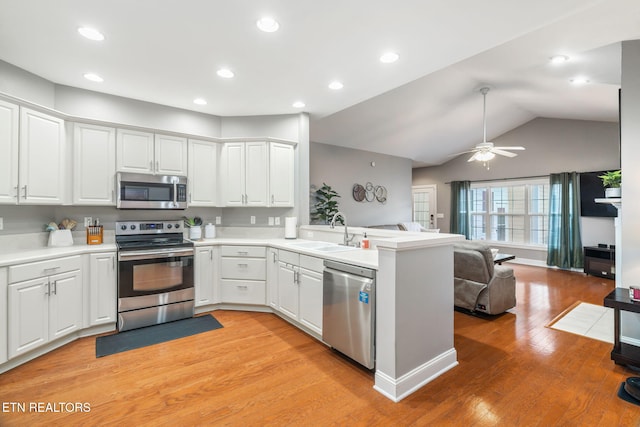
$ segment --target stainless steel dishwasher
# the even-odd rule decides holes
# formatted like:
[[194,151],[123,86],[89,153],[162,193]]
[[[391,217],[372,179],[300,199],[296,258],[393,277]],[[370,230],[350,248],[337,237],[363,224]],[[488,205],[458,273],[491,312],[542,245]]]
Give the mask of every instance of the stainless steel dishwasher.
[[375,270],[342,263],[325,259],[323,277],[323,319],[322,338],[325,343],[371,370],[375,367]]

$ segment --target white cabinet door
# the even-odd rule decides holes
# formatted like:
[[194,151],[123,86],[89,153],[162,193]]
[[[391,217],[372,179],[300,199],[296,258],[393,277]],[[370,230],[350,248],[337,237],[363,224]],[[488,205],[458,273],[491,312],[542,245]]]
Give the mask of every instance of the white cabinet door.
[[70,333],[82,329],[83,309],[82,275],[80,271],[76,270],[71,272],[63,273],[49,277],[50,288],[49,297],[49,332],[48,336],[51,341],[69,334]]
[[90,254],[89,291],[89,313],[91,326],[116,322],[117,320],[117,269],[116,254],[112,252],[110,253],[104,253]]
[[19,106],[0,100],[0,151],[2,154],[0,157],[0,203],[5,204],[16,204],[18,200],[18,174],[19,122]]
[[143,173],[152,174],[154,171],[154,135],[150,133],[124,129],[117,129],[117,148],[116,152],[117,160],[117,170],[124,172]]
[[62,204],[64,200],[64,191],[66,163],[64,120],[27,108],[21,108],[19,146],[20,153],[19,168],[19,180],[20,186],[19,201],[23,203],[36,204]]
[[190,207],[200,206],[209,207],[217,206],[218,156],[218,144],[212,142],[189,139],[188,144],[188,153],[189,165],[188,169],[189,203]]
[[115,181],[116,159],[116,130],[112,128],[87,124],[74,123],[74,132],[73,148],[74,156],[73,179],[73,205],[115,205]]
[[8,354],[7,350],[8,338],[7,336],[8,332],[7,300],[8,296],[8,283],[7,268],[0,268],[0,313],[4,313],[0,318],[0,365],[8,360]]
[[297,277],[297,267],[279,261],[278,280],[278,310],[282,313],[290,317],[295,320],[297,320],[299,311],[298,300],[298,285],[296,281]]
[[299,321],[303,324],[318,334],[322,334],[323,293],[323,274],[317,272],[301,268],[299,272]]
[[245,148],[244,143],[225,143],[223,147],[221,158],[221,180],[223,191],[223,206],[243,206],[245,199]]
[[295,163],[294,148],[292,145],[271,142],[269,150],[269,184],[270,194],[269,205],[275,207],[290,207],[294,206],[294,187],[295,183],[294,176],[294,167]]
[[245,144],[246,156],[246,162],[245,171],[246,175],[245,182],[245,206],[267,206],[268,184],[268,155],[266,142],[249,142]]
[[186,138],[156,134],[155,137],[155,144],[154,159],[155,157],[154,173],[162,175],[174,175],[187,176],[187,169],[188,163],[187,159],[188,153]]
[[214,262],[215,258],[214,253],[214,248],[210,246],[206,246],[204,247],[196,247],[194,264],[195,272],[195,306],[197,307],[212,304],[214,303]]
[[31,350],[44,344],[48,341],[49,309],[49,278],[45,277],[17,283],[8,286],[8,356],[11,358]]
[[273,309],[278,309],[278,274],[279,268],[278,253],[278,249],[269,248],[268,250],[266,262],[267,262],[267,302]]

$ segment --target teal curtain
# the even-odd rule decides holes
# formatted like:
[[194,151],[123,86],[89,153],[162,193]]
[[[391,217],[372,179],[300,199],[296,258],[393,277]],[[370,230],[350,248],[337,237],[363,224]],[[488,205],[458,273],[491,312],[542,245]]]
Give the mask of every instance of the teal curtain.
[[471,230],[470,223],[470,181],[453,181],[451,184],[451,207],[450,228],[450,232],[454,234],[462,234],[468,239],[470,239]]
[[583,251],[581,239],[580,218],[580,197],[579,176],[577,172],[550,174],[549,226],[549,237],[548,242],[547,265],[567,268],[583,268]]

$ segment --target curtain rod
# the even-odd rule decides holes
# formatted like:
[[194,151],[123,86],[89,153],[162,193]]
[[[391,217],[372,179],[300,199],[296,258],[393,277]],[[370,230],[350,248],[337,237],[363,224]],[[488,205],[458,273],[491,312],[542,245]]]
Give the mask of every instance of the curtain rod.
[[[493,182],[497,181],[518,180],[526,179],[543,178],[547,178],[551,175],[549,174],[545,175],[529,176],[502,178],[487,179],[481,180],[471,180],[469,181],[473,183],[482,182]],[[444,183],[446,184],[451,184],[451,181],[447,182]]]

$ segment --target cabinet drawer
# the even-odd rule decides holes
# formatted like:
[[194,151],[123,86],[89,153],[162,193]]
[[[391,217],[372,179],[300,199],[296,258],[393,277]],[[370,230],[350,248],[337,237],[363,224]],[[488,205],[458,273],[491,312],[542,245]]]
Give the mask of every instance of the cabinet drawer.
[[324,260],[321,258],[304,255],[300,255],[300,264],[299,262],[300,267],[309,270],[317,272],[322,273],[324,269]]
[[297,253],[284,250],[279,250],[279,258],[278,256],[279,261],[290,264],[297,265],[299,264],[300,255]]
[[224,257],[243,257],[262,258],[266,258],[266,248],[259,246],[221,246],[221,255]]
[[259,280],[266,280],[266,260],[263,258],[239,258],[223,257],[221,260],[221,278],[226,279]]
[[9,267],[9,283],[14,283],[37,278],[81,269],[81,256],[78,255],[74,256],[24,264]]
[[221,282],[221,302],[226,303],[253,304],[266,305],[266,287],[264,281],[223,280]]

